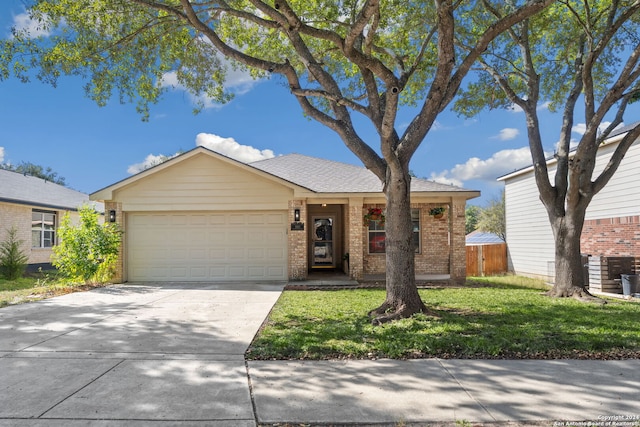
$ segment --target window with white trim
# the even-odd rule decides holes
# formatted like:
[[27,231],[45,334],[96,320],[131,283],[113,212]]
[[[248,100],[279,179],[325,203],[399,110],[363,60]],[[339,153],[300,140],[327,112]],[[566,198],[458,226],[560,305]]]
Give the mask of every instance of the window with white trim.
[[46,248],[53,247],[55,243],[56,212],[33,210],[32,213],[32,248]]
[[[385,225],[379,220],[369,220],[368,237],[368,242],[369,254],[380,254],[385,253],[386,244],[385,229]],[[411,218],[413,229],[413,241],[416,253],[420,253],[420,209],[411,209]]]

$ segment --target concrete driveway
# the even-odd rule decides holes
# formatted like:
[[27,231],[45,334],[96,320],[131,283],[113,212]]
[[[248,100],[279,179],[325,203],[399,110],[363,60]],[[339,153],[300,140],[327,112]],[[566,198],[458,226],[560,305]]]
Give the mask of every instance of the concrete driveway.
[[243,354],[253,337],[282,291],[284,285],[228,284],[151,284],[145,283],[113,286],[28,304],[3,308],[0,314],[0,425],[25,426],[125,425],[130,426],[163,425],[252,426],[256,424],[249,388],[249,382]]

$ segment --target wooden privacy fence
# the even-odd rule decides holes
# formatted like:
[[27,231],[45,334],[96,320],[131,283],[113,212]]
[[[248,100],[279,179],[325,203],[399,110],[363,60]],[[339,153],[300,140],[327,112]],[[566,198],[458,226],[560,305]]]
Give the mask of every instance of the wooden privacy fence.
[[507,263],[507,247],[505,242],[498,244],[494,244],[466,246],[467,276],[485,276],[506,273],[508,268]]

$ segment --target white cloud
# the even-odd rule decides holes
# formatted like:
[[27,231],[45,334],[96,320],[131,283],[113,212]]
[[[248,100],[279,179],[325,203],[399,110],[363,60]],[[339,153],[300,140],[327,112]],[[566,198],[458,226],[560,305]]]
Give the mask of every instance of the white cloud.
[[575,125],[572,127],[572,132],[575,133],[582,135],[586,132],[586,124],[584,123],[580,123]]
[[524,111],[519,105],[515,104],[511,104],[511,106],[507,108],[507,111],[509,111],[513,113],[521,113]]
[[155,166],[178,155],[176,154],[170,156],[149,154],[144,160],[143,162],[137,163],[129,166],[127,170],[128,174],[136,174],[151,167]]
[[210,149],[233,159],[246,163],[262,160],[275,157],[274,151],[268,149],[260,150],[250,146],[240,144],[232,138],[226,138],[213,134],[201,133],[196,136],[196,146],[201,146]]
[[[262,160],[275,157],[274,151],[268,149],[260,150],[250,146],[240,144],[232,138],[226,138],[218,136],[214,134],[201,133],[196,136],[195,145],[204,147],[217,152],[233,159],[246,163]],[[149,154],[142,162],[130,165],[126,171],[130,174],[136,174],[173,158],[181,153],[177,153],[170,156]]]
[[505,128],[500,131],[498,135],[492,137],[492,139],[498,139],[502,141],[512,140],[512,139],[516,138],[519,134],[519,130],[515,128]]
[[[578,133],[576,134],[583,135],[586,131],[586,127],[587,127],[585,123],[581,123],[574,125],[571,129],[573,133]],[[601,123],[598,127],[598,129],[599,133],[603,132],[611,123],[612,122],[606,121]],[[624,126],[623,122],[614,129],[618,129]]]
[[531,157],[529,147],[523,147],[519,149],[508,149],[497,152],[487,159],[481,159],[476,157],[470,158],[465,164],[458,164],[452,169],[438,173],[432,173],[430,179],[443,183],[452,183],[455,185],[462,186],[464,181],[471,180],[482,180],[492,182],[498,177],[517,169],[527,166],[531,164]]
[[[512,104],[511,106],[507,108],[507,111],[509,111],[513,113],[521,113],[524,111],[520,106],[516,104]],[[550,101],[546,101],[536,107],[538,111],[540,111],[544,110],[548,110],[549,107],[551,103]]]
[[437,131],[451,129],[440,122],[436,120],[435,120],[431,128],[432,131]]
[[[226,70],[225,89],[237,95],[242,95],[247,93],[256,85],[261,81],[253,78],[248,71],[240,69],[234,69],[228,60],[224,58],[219,61]],[[162,87],[169,87],[178,90],[186,91],[186,89],[178,80],[176,71],[172,71],[164,74],[160,83]],[[221,104],[203,94],[198,96],[188,93],[192,103],[197,104],[201,103],[204,107],[204,109],[221,108]]]
[[41,36],[47,36],[51,33],[44,27],[43,23],[37,21],[33,19],[26,13],[22,13],[13,17],[13,27],[18,31],[25,31],[30,37],[35,38]]
[[462,188],[463,182],[454,178],[449,175],[449,171],[444,171],[439,173],[432,172],[429,178],[431,180],[439,183],[457,186]]
[[4,157],[5,153],[4,149],[5,151],[4,147],[0,147],[0,163],[4,162]]
[[544,110],[548,110],[551,103],[550,101],[547,101],[543,103],[538,105],[537,108],[538,111]]

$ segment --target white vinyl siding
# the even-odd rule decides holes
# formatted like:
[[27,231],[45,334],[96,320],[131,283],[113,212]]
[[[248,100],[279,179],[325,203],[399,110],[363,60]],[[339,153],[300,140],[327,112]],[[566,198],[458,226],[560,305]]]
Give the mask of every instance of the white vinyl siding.
[[[631,216],[640,214],[640,145],[638,139],[629,149],[615,174],[601,192],[595,195],[587,210],[586,220],[605,218]],[[598,155],[594,176],[600,173],[606,165],[617,144],[611,144],[600,148]]]
[[279,281],[287,279],[287,253],[286,212],[159,212],[155,213],[128,213],[125,237],[127,241],[127,268],[129,281]]
[[[546,211],[539,198],[539,192],[536,185],[533,171],[529,170],[505,179],[506,221],[509,266],[516,274],[553,279],[555,254],[554,239]],[[640,215],[640,186],[640,146],[637,140],[629,150],[611,180],[593,199],[586,212],[586,220],[627,216]],[[606,165],[617,144],[613,143],[600,147],[593,176],[598,176]],[[549,173],[552,178],[555,173],[555,164],[550,164]]]
[[553,234],[551,229],[546,211],[538,196],[538,192],[532,172],[525,174],[506,181],[505,192],[506,214],[506,233],[508,246],[509,268],[517,274],[543,278],[547,279],[553,272],[553,264],[555,251]]

